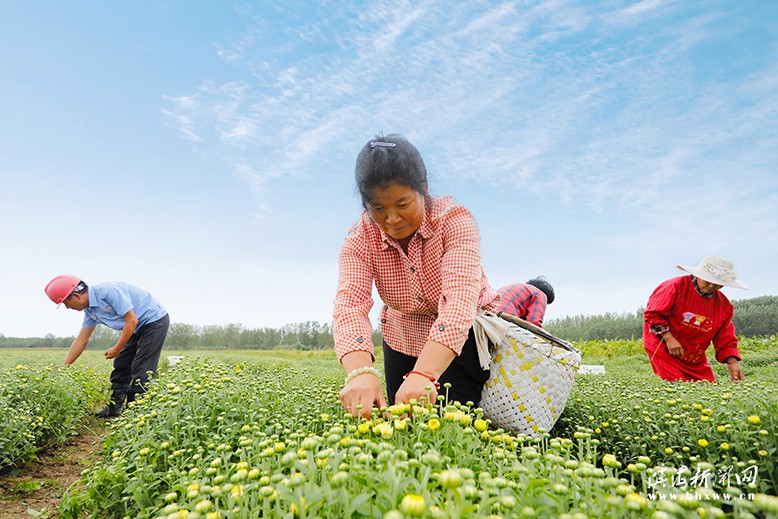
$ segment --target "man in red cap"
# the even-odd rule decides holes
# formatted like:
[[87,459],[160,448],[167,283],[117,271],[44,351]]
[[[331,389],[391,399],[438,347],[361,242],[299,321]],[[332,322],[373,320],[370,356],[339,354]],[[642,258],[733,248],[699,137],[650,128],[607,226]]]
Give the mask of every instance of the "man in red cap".
[[57,305],[64,304],[67,308],[85,312],[82,329],[71,345],[63,364],[69,365],[76,361],[84,350],[93,331],[99,323],[121,332],[115,345],[105,351],[105,358],[114,360],[114,367],[110,377],[112,394],[111,402],[96,415],[106,417],[120,416],[125,399],[128,403],[135,399],[136,395],[144,392],[149,379],[149,373],[156,373],[158,362],[170,322],[168,314],[164,307],[145,290],[123,282],[110,282],[89,286],[78,277],[70,275],[60,275],[50,281],[45,288],[46,295]]

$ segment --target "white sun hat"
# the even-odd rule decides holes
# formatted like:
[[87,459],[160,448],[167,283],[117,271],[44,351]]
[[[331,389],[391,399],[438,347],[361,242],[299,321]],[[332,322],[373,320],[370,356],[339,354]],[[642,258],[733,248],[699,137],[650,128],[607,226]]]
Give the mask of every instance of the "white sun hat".
[[718,256],[713,255],[703,258],[697,266],[688,266],[678,265],[677,268],[687,272],[707,282],[730,287],[748,289],[747,285],[737,280],[737,276],[733,269],[733,263],[725,258]]

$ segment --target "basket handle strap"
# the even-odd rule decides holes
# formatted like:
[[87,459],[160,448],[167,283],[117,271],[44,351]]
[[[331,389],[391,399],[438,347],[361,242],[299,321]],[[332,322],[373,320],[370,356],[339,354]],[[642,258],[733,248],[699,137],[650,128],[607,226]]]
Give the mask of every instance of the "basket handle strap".
[[525,320],[513,315],[507,314],[503,312],[497,312],[497,316],[531,332],[569,351],[580,353],[579,350],[570,343],[554,336],[545,330]]

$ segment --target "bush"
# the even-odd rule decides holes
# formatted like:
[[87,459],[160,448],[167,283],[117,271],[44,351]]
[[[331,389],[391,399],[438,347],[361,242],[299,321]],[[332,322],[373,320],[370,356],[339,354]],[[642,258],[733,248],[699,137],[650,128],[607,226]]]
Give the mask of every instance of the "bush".
[[98,375],[89,367],[60,367],[46,366],[33,368],[21,365],[5,370],[0,379],[0,473],[22,465],[31,459],[42,447],[64,441],[75,429],[80,420],[103,398],[107,379]]

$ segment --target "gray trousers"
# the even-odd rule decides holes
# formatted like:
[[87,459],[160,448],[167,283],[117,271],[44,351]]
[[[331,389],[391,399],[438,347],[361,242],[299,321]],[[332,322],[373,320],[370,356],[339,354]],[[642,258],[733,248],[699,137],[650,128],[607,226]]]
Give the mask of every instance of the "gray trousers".
[[170,324],[169,314],[158,320],[147,324],[136,330],[124,346],[118,356],[114,359],[113,370],[110,376],[111,390],[125,390],[132,394],[143,393],[149,381],[149,373],[156,373],[161,352]]

